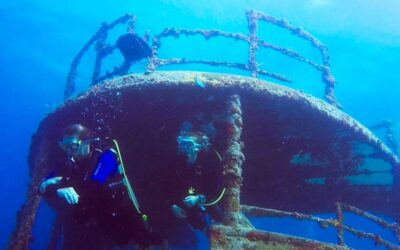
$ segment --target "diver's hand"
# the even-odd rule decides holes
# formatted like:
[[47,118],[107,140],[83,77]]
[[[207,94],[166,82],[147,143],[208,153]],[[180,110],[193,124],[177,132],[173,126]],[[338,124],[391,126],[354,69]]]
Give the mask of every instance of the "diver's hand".
[[45,193],[48,186],[51,185],[56,185],[60,183],[63,177],[59,176],[58,177],[54,177],[46,180],[41,183],[39,187],[39,191],[42,195],[43,194]]
[[185,198],[183,201],[184,205],[189,208],[190,207],[192,207],[199,203],[199,197],[196,195],[190,195],[186,197]]
[[67,188],[62,188],[57,190],[57,195],[61,198],[65,199],[68,203],[69,204],[77,204],[79,199],[79,195],[76,192],[73,187],[69,187]]
[[184,205],[189,208],[190,207],[192,207],[196,205],[201,205],[205,203],[205,196],[200,194],[198,195],[190,195],[186,197],[185,198],[183,201]]
[[180,207],[174,204],[174,205],[171,206],[171,209],[175,217],[181,219],[187,218],[187,216],[184,210]]

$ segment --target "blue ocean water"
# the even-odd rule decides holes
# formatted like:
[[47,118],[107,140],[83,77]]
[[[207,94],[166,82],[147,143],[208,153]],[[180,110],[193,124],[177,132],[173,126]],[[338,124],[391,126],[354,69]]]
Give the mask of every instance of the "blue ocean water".
[[[46,114],[62,103],[65,80],[72,58],[96,30],[103,21],[109,22],[127,12],[137,15],[136,29],[141,35],[147,30],[152,34],[156,34],[166,27],[205,28],[216,28],[227,31],[247,33],[247,25],[244,13],[246,9],[254,9],[279,17],[284,17],[292,23],[306,29],[329,47],[333,75],[338,81],[335,93],[344,110],[365,125],[371,125],[387,118],[396,123],[400,122],[399,102],[400,94],[400,78],[398,72],[400,61],[400,34],[399,19],[400,3],[393,0],[350,1],[314,0],[297,1],[293,0],[271,1],[253,0],[209,1],[178,0],[118,1],[72,1],[59,2],[44,0],[39,2],[22,0],[18,1],[2,0],[0,4],[0,61],[1,89],[0,94],[1,112],[0,127],[2,134],[0,156],[3,160],[0,169],[2,180],[0,184],[1,195],[0,248],[4,248],[15,225],[15,214],[24,200],[27,186],[29,182],[27,158],[31,137]],[[245,61],[247,54],[246,46],[217,39],[209,44],[199,42],[199,47],[194,48],[191,40],[165,41],[166,50],[162,56],[174,56],[189,55],[193,58],[200,56],[213,59],[223,59],[235,61]],[[265,67],[293,76],[295,80],[294,87],[321,97],[323,87],[318,73],[303,69],[301,64],[293,64],[273,55],[265,54]],[[315,49],[272,27],[261,27],[266,30],[261,36],[269,41],[298,49],[315,60],[320,60],[315,53]],[[290,230],[296,223],[290,220],[286,223],[270,221],[257,221],[261,227],[266,225],[275,231],[299,234]],[[335,235],[318,235],[312,225],[302,225],[301,236],[335,242]],[[43,223],[43,229],[37,229],[32,249],[43,249],[46,237],[43,232],[47,223]],[[87,88],[90,65],[84,63],[78,89],[82,91]],[[352,239],[352,246],[357,249],[375,249],[373,243]],[[182,67],[188,69],[218,71],[222,69],[195,65]],[[363,228],[375,230],[374,226],[355,218],[354,223]],[[291,67],[281,68],[279,64],[290,63]],[[395,132],[400,135],[399,125]],[[225,72],[236,72],[223,68]],[[200,244],[202,250],[206,245]]]

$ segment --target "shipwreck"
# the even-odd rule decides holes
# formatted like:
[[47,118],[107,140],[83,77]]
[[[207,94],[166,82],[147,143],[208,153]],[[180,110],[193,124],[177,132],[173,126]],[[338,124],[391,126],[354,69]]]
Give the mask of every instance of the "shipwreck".
[[[37,194],[36,189],[41,179],[49,171],[57,153],[55,145],[64,126],[76,122],[81,122],[92,128],[96,128],[98,133],[118,139],[127,161],[151,163],[156,158],[167,157],[162,149],[168,142],[168,138],[174,138],[182,122],[189,117],[199,113],[218,118],[222,125],[216,128],[222,139],[217,147],[222,157],[224,184],[226,192],[222,200],[224,219],[222,224],[213,225],[209,236],[211,249],[348,249],[343,232],[349,232],[372,241],[389,249],[400,249],[396,244],[384,240],[381,236],[348,226],[344,222],[344,212],[348,211],[365,217],[390,230],[400,239],[400,227],[395,223],[387,222],[371,213],[385,214],[399,220],[400,200],[395,194],[400,192],[399,162],[397,156],[367,128],[341,110],[334,94],[335,80],[331,72],[327,47],[308,32],[281,19],[255,11],[247,11],[248,34],[226,32],[214,29],[209,30],[168,28],[152,37],[151,54],[143,74],[129,74],[130,62],[125,60],[121,65],[102,75],[102,60],[112,53],[118,53],[118,45],[107,43],[107,33],[117,25],[128,25],[128,32],[133,29],[135,19],[133,15],[127,14],[108,24],[104,23],[73,60],[67,80],[64,103],[44,118],[32,139],[29,157],[31,182],[28,187],[26,200],[17,215],[17,226],[9,242],[8,249],[28,249],[33,238],[32,229],[41,198]],[[248,44],[248,61],[244,63],[181,58],[162,58],[158,56],[164,37],[201,36],[208,40],[219,36]],[[257,61],[257,52],[265,49],[272,50],[310,66],[321,74],[321,83],[325,85],[324,100],[279,84],[292,81],[284,75],[267,71]],[[316,222],[323,228],[334,227],[338,233],[336,244],[260,230],[254,227],[248,218],[257,216],[288,217]],[[321,54],[322,64],[302,56],[299,52],[261,40],[258,35],[260,22],[266,22],[286,30],[310,43]],[[74,97],[77,69],[83,56],[93,46],[96,54],[90,89]],[[249,73],[248,77],[230,74],[186,71],[161,71],[162,66],[189,64],[193,63],[236,68]],[[127,172],[140,200],[141,180],[153,170],[149,167],[132,173],[128,166]],[[324,219],[311,215],[317,213],[336,213],[336,218]],[[148,187],[145,192],[157,192]]]

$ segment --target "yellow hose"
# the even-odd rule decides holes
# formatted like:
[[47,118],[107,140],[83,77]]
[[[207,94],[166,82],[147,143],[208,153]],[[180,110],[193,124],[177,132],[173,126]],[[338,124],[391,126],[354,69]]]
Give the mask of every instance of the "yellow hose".
[[214,201],[213,202],[204,204],[204,206],[211,206],[217,204],[222,198],[223,197],[226,190],[224,187],[219,197]]
[[[140,210],[139,204],[133,190],[127,175],[126,174],[125,169],[120,151],[119,146],[116,140],[113,140],[113,141],[115,145],[118,157],[120,161],[120,165],[119,169],[120,173],[123,177],[123,182],[128,192],[128,195],[138,213],[142,214]],[[219,197],[214,201],[213,202],[204,204],[204,206],[211,206],[216,204],[221,200],[225,193],[226,189],[224,187]],[[144,221],[147,221],[147,216],[143,214],[142,217]]]
[[113,140],[113,141],[115,145],[120,163],[119,169],[120,173],[123,177],[123,183],[125,186],[128,192],[128,195],[138,213],[141,214],[142,214],[140,210],[139,204],[137,200],[131,185],[129,181],[128,177],[126,174],[122,158],[120,151],[119,146],[116,140]]

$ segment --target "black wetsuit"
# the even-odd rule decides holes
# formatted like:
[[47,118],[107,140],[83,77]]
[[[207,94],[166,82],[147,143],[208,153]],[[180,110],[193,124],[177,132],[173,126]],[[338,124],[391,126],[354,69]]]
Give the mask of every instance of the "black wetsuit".
[[[127,195],[126,189],[122,182],[122,177],[118,172],[114,165],[110,167],[113,163],[118,167],[118,161],[114,151],[109,149],[104,150],[94,149],[88,158],[79,162],[74,166],[64,166],[56,172],[53,176],[62,176],[64,180],[58,185],[49,185],[44,195],[49,204],[58,210],[63,222],[63,234],[64,238],[63,249],[111,249],[117,245],[126,245],[136,243],[143,245],[147,245],[154,241],[154,237],[148,233],[141,216],[138,213]],[[74,205],[70,205],[64,200],[56,196],[56,191],[58,188],[73,187],[79,197],[78,203]],[[114,159],[103,161],[103,158],[110,158],[111,153]],[[105,166],[106,170],[101,173]]]
[[[188,167],[185,156],[177,156],[174,161],[169,163],[169,166],[164,170],[168,171],[164,175],[165,180],[159,184],[162,187],[160,200],[164,202],[159,206],[162,210],[159,219],[164,226],[164,231],[170,236],[175,233],[172,225],[176,225],[180,223],[189,223],[192,228],[207,231],[209,224],[206,218],[206,214],[209,214],[213,220],[220,221],[223,217],[218,203],[212,206],[206,206],[205,212],[198,205],[188,208],[183,203],[183,199],[189,195],[188,189],[194,188],[194,195],[203,194],[206,198],[206,204],[215,201],[220,195],[223,189],[221,176],[222,172],[222,168],[220,159],[213,149],[209,149],[207,152],[203,151],[199,152],[196,162],[192,165]],[[187,216],[187,219],[179,219],[174,216],[171,210],[171,206],[175,204],[184,209]],[[191,243],[186,244],[190,245]]]

